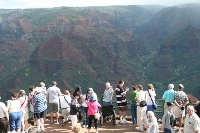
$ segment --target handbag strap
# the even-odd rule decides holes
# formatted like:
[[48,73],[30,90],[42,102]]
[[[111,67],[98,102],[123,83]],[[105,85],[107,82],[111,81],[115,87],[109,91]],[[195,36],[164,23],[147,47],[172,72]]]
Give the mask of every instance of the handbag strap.
[[21,108],[23,106],[26,100],[26,96],[25,95],[25,100],[24,101],[21,105]]
[[64,99],[68,104],[68,102],[65,97],[64,95]]
[[148,93],[151,99],[152,103],[153,103],[152,97],[151,96],[149,92],[149,91],[148,89]]

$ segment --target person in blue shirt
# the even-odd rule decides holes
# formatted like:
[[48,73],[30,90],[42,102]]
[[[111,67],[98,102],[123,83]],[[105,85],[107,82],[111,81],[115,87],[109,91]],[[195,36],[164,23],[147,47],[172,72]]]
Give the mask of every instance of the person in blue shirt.
[[164,112],[167,108],[167,102],[174,103],[174,92],[173,88],[174,90],[174,85],[173,84],[169,84],[168,86],[168,90],[164,92],[163,96],[161,97],[165,100],[164,107]]

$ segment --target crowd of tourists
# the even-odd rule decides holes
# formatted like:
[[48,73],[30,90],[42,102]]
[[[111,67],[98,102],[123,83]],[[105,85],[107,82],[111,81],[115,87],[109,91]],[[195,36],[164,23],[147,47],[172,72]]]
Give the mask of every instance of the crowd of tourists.
[[[76,133],[81,133],[81,128],[87,128],[89,133],[92,126],[92,122],[94,122],[95,132],[98,133],[98,120],[100,116],[98,117],[99,107],[112,105],[113,97],[115,93],[119,116],[119,123],[124,124],[129,123],[126,119],[126,113],[128,109],[127,100],[127,95],[130,88],[123,88],[124,84],[124,81],[120,80],[116,88],[114,90],[109,82],[105,83],[105,89],[102,98],[102,105],[98,101],[97,95],[92,88],[88,88],[85,94],[83,94],[81,87],[77,86],[72,96],[67,89],[62,94],[55,81],[53,81],[50,88],[46,89],[44,82],[40,82],[39,87],[29,86],[29,93],[26,93],[23,89],[18,92],[11,92],[11,99],[6,101],[6,104],[0,101],[0,133],[28,133],[29,126],[28,122],[29,116],[32,116],[36,128],[31,132],[39,132],[45,130],[44,124],[47,120],[52,124],[59,124],[60,108],[63,118],[61,123],[71,121],[71,130]],[[186,93],[183,91],[184,87],[182,84],[178,84],[178,88],[175,92],[173,84],[169,84],[168,89],[164,93],[162,98],[164,99],[164,113],[162,119],[162,125],[161,130],[165,133],[181,132],[188,133],[200,133],[200,104],[194,107],[189,105],[189,100]],[[156,93],[153,85],[149,84],[147,90],[144,90],[141,84],[132,87],[132,91],[130,92],[131,106],[130,110],[132,118],[132,122],[138,131],[145,131],[148,133],[158,133],[159,131],[158,121],[154,113],[154,112],[158,107],[155,101]],[[83,117],[80,122],[77,116],[80,111]],[[50,120],[48,120],[46,116],[47,112],[47,104],[48,106],[48,112],[50,115]],[[177,121],[180,123],[176,126]],[[185,127],[182,128],[183,122]]]

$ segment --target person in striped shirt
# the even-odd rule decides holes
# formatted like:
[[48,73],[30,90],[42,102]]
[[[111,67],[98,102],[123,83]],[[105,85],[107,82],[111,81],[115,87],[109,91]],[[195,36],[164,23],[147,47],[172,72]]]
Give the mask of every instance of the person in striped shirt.
[[120,80],[118,85],[115,90],[117,102],[118,110],[119,108],[120,123],[126,124],[127,122],[127,120],[125,118],[127,109],[128,109],[126,97],[126,91],[127,93],[128,89],[123,89],[124,81]]
[[34,117],[36,121],[37,127],[36,131],[39,132],[44,130],[44,112],[46,109],[45,103],[46,101],[46,97],[42,92],[41,94],[41,89],[38,87],[37,86],[34,90],[34,94],[35,94],[33,99],[34,113]]

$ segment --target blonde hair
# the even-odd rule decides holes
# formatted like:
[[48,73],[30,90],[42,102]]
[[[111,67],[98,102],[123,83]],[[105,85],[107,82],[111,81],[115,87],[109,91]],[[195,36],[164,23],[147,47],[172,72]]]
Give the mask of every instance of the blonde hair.
[[68,90],[65,90],[64,93],[65,95],[69,95],[70,94]]
[[149,84],[148,87],[148,89],[153,89],[153,85],[151,84]]
[[26,95],[26,92],[24,90],[20,90],[19,93],[20,96],[22,96]]
[[81,133],[81,124],[80,123],[76,123],[73,128],[74,132],[77,133]]

